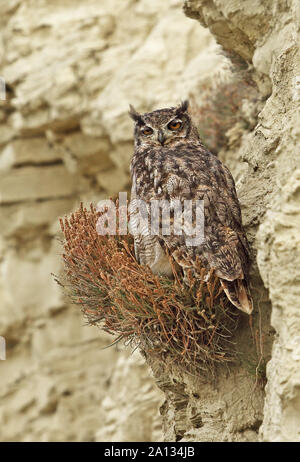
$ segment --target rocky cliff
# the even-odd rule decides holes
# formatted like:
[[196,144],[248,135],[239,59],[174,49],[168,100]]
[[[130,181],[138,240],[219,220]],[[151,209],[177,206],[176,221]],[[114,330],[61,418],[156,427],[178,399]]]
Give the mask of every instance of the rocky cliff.
[[[116,441],[159,440],[212,441],[299,440],[299,389],[300,329],[297,311],[299,303],[299,164],[296,147],[299,136],[299,8],[296,1],[241,2],[230,0],[159,1],[109,0],[99,3],[94,0],[61,2],[45,0],[37,2],[15,0],[1,5],[0,75],[6,80],[6,101],[0,101],[0,235],[0,334],[6,338],[7,360],[0,362],[1,374],[0,439],[24,441]],[[158,363],[149,362],[155,377],[143,359],[121,348],[100,350],[112,340],[95,328],[85,325],[80,313],[66,303],[59,288],[51,279],[50,272],[59,273],[58,218],[76,208],[80,202],[96,201],[129,189],[129,162],[132,151],[132,125],[127,113],[129,102],[142,111],[172,105],[189,95],[201,129],[207,120],[207,99],[220,102],[220,85],[225,83],[231,88],[246,84],[235,104],[237,115],[223,131],[219,154],[235,175],[245,224],[253,252],[252,282],[256,308],[252,327],[244,317],[235,339],[242,353],[240,364],[218,371],[215,381],[180,374],[175,370],[167,376]],[[263,365],[269,358],[275,332],[272,357],[267,366],[267,386]]]
[[249,237],[252,241],[259,273],[268,292],[272,306],[271,324],[275,331],[275,339],[272,351],[272,357],[267,366],[267,384],[263,420],[259,433],[262,441],[299,441],[300,436],[299,351],[300,344],[299,301],[299,166],[299,103],[300,99],[299,86],[299,20],[300,10],[298,1],[237,2],[233,1],[185,1],[184,8],[186,15],[194,18],[210,30],[218,42],[227,50],[235,53],[246,61],[251,75],[257,86],[263,104],[258,113],[256,126],[248,133],[243,133],[240,147],[235,150],[232,165],[240,158],[249,165],[240,180],[239,194],[244,207],[244,215]]

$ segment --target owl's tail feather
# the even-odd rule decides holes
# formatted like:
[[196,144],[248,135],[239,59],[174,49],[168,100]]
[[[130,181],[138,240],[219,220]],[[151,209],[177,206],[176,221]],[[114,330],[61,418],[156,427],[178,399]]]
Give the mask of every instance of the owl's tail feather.
[[249,290],[247,283],[244,279],[237,279],[233,281],[228,281],[223,279],[219,279],[226,295],[233,305],[242,311],[250,315],[253,310],[253,302]]

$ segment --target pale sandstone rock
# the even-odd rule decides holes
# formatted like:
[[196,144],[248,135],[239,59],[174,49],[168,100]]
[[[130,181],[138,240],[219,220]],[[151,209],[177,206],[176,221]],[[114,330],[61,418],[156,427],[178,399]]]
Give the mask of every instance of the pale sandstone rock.
[[[169,15],[158,22],[142,45],[130,58],[120,66],[95,103],[95,113],[93,117],[98,116],[106,130],[110,134],[112,142],[116,144],[132,138],[132,122],[127,115],[129,103],[133,104],[138,110],[145,111],[155,107],[162,107],[176,104],[188,96],[201,80],[205,81],[211,72],[223,67],[224,59],[216,54],[216,45],[206,31],[197,27],[197,24],[189,20],[182,22],[182,11],[171,11]],[[210,52],[213,58],[206,67],[207,60],[201,58],[206,57]],[[183,40],[183,36],[190,38],[188,42]],[[207,53],[203,51],[208,47]],[[164,77],[168,75],[168,80]]]
[[0,198],[2,203],[22,202],[27,200],[44,199],[52,199],[58,197],[72,196],[76,191],[78,183],[76,176],[72,175],[62,166],[39,167],[26,167],[16,170],[12,170],[8,173],[2,174],[0,178],[1,183],[0,192]]
[[114,195],[117,191],[122,192],[128,188],[126,188],[130,181],[129,175],[122,169],[110,169],[112,170],[105,171],[100,173],[96,176],[98,184],[106,191],[108,192],[108,195]]
[[[2,59],[0,71],[11,88],[5,112],[1,103],[0,152],[1,184],[1,228],[0,335],[6,335],[9,345],[8,360],[1,364],[6,379],[2,383],[0,417],[1,439],[31,441],[93,440],[103,427],[106,411],[101,404],[108,391],[111,373],[124,377],[124,370],[131,371],[122,389],[118,389],[118,380],[114,381],[115,406],[128,402],[126,413],[131,426],[126,430],[126,421],[115,418],[110,431],[105,430],[106,438],[114,440],[118,437],[135,439],[135,430],[140,439],[158,440],[162,438],[158,409],[162,394],[156,389],[147,367],[134,356],[126,367],[128,353],[113,350],[97,351],[112,340],[102,340],[101,330],[85,327],[80,312],[66,309],[60,291],[51,278],[50,272],[59,273],[59,247],[53,244],[53,235],[59,231],[58,217],[67,214],[78,206],[80,198],[87,206],[90,201],[97,202],[128,187],[130,158],[132,154],[132,123],[127,114],[129,102],[144,110],[166,103],[175,104],[197,85],[202,76],[207,79],[212,69],[219,66],[223,59],[213,54],[214,41],[210,34],[182,14],[180,0],[159,1],[107,0],[101,2],[89,0],[83,4],[42,1],[37,3],[29,1],[2,2],[0,54]],[[141,385],[143,393],[139,395],[137,384]],[[118,356],[118,370],[114,367]]]
[[1,124],[0,129],[0,145],[3,145],[12,139],[15,133],[14,129],[9,125],[7,125]]
[[[110,376],[114,367],[114,363],[119,355],[112,349],[109,355],[103,356],[101,349],[111,340],[95,329],[95,333],[91,336],[92,327],[84,327],[89,332],[89,340],[82,338],[73,338],[74,333],[70,329],[71,324],[76,330],[81,323],[81,314],[75,311],[76,315],[74,319],[66,317],[69,326],[64,338],[64,344],[57,343],[54,348],[32,351],[28,344],[23,345],[19,352],[8,351],[8,361],[2,362],[1,367],[4,378],[1,382],[0,390],[1,402],[0,416],[1,428],[1,440],[28,441],[95,441],[95,434],[101,425],[105,417],[102,407],[102,400],[108,389]],[[54,339],[55,329],[52,334]],[[36,332],[36,326],[32,326]]]
[[21,252],[10,249],[7,253],[3,265],[1,265],[1,286],[4,291],[3,298],[3,302],[0,308],[1,312],[0,321],[5,327],[6,321],[6,312],[9,319],[14,316],[17,322],[24,321],[29,318],[48,315],[51,310],[55,310],[62,307],[64,303],[61,291],[51,278],[51,272],[58,273],[59,269],[59,263],[57,257],[57,253],[61,250],[55,241],[46,253],[43,247],[45,243],[41,242],[29,250],[24,243]]
[[[261,430],[261,435],[264,440],[281,441],[299,441],[300,416],[299,412],[300,400],[299,388],[300,380],[300,338],[299,301],[300,291],[298,282],[299,278],[300,242],[299,228],[300,224],[299,205],[300,169],[292,174],[286,184],[283,184],[279,195],[274,202],[272,209],[267,212],[265,221],[261,224],[257,238],[258,246],[258,264],[266,285],[269,289],[270,297],[273,301],[272,324],[275,328],[278,335],[275,341],[272,359],[268,366],[268,379],[264,423]],[[280,270],[284,267],[285,271]]]
[[[185,12],[208,26],[220,44],[239,53],[251,61],[252,73],[262,96],[268,97],[258,116],[257,124],[251,132],[244,136],[240,148],[232,153],[248,163],[248,169],[240,176],[239,195],[242,202],[245,223],[257,257],[257,262],[264,285],[269,289],[269,295],[272,305],[271,325],[275,328],[276,333],[272,356],[267,368],[267,384],[263,423],[260,429],[260,439],[264,441],[299,441],[300,428],[299,415],[299,316],[297,310],[299,303],[299,251],[299,175],[297,171],[299,167],[299,102],[297,96],[297,76],[300,72],[299,51],[299,4],[296,0],[284,5],[280,1],[256,2],[238,2],[232,1],[204,2],[200,0],[185,0]],[[230,160],[229,165],[237,174],[240,169],[229,151],[221,154]]]
[[[104,425],[96,434],[97,441],[111,442],[150,441],[163,441],[163,437],[158,409],[164,403],[164,393],[158,392],[155,386],[149,379],[151,372],[149,368],[145,367],[145,361],[137,351],[128,358],[120,357],[116,365],[114,373],[111,378],[111,383],[110,390],[102,404],[105,415]],[[135,376],[135,380],[131,379]]]
[[48,226],[57,221],[57,218],[63,216],[66,212],[72,208],[73,204],[77,206],[77,200],[75,203],[74,198],[69,199],[60,199],[48,200],[44,202],[27,202],[17,205],[11,205],[3,207],[0,207],[0,212],[1,232],[2,236],[8,238],[12,236],[16,237],[21,237],[31,232],[34,235],[41,233],[41,230],[46,230]]
[[68,168],[68,162],[71,159],[75,160],[76,164],[75,168],[71,169],[74,171],[79,170],[81,174],[90,175],[88,176],[95,175],[100,172],[114,167],[114,164],[110,157],[110,153],[111,145],[108,138],[97,138],[85,135],[80,132],[64,137],[61,143],[56,144],[56,147],[59,152],[62,152],[62,156]]
[[15,140],[8,144],[3,150],[0,155],[0,170],[6,169],[6,170],[14,166],[22,164],[39,164],[55,162],[61,159],[44,137],[42,138]]
[[[162,397],[141,358],[114,349],[99,351],[112,340],[97,329],[85,326],[77,307],[67,309],[58,287],[51,281],[50,272],[59,273],[59,249],[52,237],[59,229],[57,218],[72,211],[81,198],[85,204],[107,198],[128,185],[130,158],[132,154],[132,123],[127,114],[129,102],[142,111],[175,103],[191,94],[199,104],[203,84],[215,84],[218,74],[226,78],[228,67],[209,31],[182,14],[180,0],[154,1],[113,0],[76,2],[15,0],[1,3],[0,73],[12,88],[5,106],[1,103],[0,145],[1,193],[0,268],[0,333],[8,339],[7,361],[1,363],[0,440],[34,441],[147,440],[157,441],[163,438],[158,410]],[[297,168],[296,144],[299,139],[299,64],[297,42],[299,12],[296,0],[288,6],[275,2],[223,0],[213,1],[185,0],[185,12],[210,29],[219,43],[247,59],[262,98],[258,119],[256,102],[241,102],[251,126],[244,132],[237,124],[228,134],[230,149],[220,153],[238,180],[238,190],[249,239],[258,253],[258,265],[273,306],[272,323],[278,334],[268,372],[265,407],[263,411],[263,390],[253,391],[253,377],[249,378],[244,370],[234,372],[231,378],[221,377],[221,392],[177,373],[164,378],[160,370],[155,377],[167,397],[161,409],[164,421],[164,438],[190,441],[217,440],[256,441],[261,420],[260,439],[269,441],[298,439],[299,389],[299,362],[297,340],[299,325],[296,309],[299,298],[297,280],[299,238],[297,176],[290,173]],[[252,340],[246,325],[238,340],[247,353]],[[254,265],[253,285],[266,297]],[[264,301],[260,307],[268,312],[269,306]],[[272,335],[266,331],[266,343],[270,342]],[[267,330],[268,320],[264,314],[263,325]]]

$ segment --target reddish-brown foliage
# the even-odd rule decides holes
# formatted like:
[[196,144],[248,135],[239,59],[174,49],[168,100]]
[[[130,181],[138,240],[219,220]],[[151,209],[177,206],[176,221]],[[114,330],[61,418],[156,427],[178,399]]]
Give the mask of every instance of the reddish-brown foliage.
[[64,273],[60,281],[73,302],[80,305],[84,315],[90,324],[97,324],[106,332],[128,340],[132,345],[137,345],[145,352],[159,358],[164,364],[169,366],[173,363],[195,373],[201,370],[213,369],[213,363],[233,360],[234,356],[231,340],[232,333],[237,324],[238,314],[224,295],[218,279],[212,273],[207,283],[197,281],[190,276],[189,286],[182,282],[182,275],[177,272],[174,264],[174,279],[152,274],[149,268],[138,264],[134,256],[132,236],[100,236],[96,230],[96,223],[101,214],[91,204],[90,211],[81,205],[80,209],[69,217],[60,222],[65,239],[63,257]]

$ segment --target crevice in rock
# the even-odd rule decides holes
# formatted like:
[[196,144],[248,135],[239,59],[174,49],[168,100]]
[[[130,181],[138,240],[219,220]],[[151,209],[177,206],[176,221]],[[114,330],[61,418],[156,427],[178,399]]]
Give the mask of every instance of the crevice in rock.
[[47,168],[52,166],[63,165],[63,160],[59,159],[57,159],[52,161],[38,162],[31,161],[20,163],[15,163],[12,168],[15,169],[19,169],[29,167],[34,167],[39,168],[37,167]]

